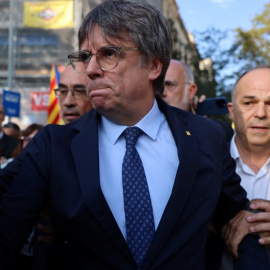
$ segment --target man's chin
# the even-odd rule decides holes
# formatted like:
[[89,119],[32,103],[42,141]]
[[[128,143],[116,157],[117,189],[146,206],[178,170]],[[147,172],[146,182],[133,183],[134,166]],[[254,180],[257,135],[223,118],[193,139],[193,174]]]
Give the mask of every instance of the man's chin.
[[64,119],[65,124],[67,124],[76,120],[81,116],[78,115],[74,115],[70,116],[65,116]]

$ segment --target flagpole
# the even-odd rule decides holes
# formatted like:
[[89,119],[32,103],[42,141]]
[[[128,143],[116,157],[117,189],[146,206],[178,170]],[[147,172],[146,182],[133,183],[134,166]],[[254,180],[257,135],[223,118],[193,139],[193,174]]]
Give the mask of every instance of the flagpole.
[[82,19],[82,0],[76,0],[78,1],[74,1],[74,15],[75,13],[74,20],[74,33],[73,44],[74,50],[78,50],[78,37],[77,39],[79,29]]
[[[9,11],[9,33],[8,52],[8,84],[7,82],[8,89],[6,90],[10,90],[12,89],[13,71],[13,12],[14,4],[13,0],[10,0]],[[10,117],[8,116],[7,115],[8,122],[10,121]]]
[[13,11],[14,5],[13,0],[10,0],[10,4],[9,25],[9,36],[8,59],[8,90],[11,90],[12,86],[13,73],[12,71],[13,63],[12,59],[13,61]]

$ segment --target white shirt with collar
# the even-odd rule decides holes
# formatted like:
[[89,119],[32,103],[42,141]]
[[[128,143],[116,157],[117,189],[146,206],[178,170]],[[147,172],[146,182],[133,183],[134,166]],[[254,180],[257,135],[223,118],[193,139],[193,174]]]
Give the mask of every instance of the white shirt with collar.
[[241,178],[241,186],[246,190],[248,199],[251,200],[258,198],[263,199],[270,200],[270,184],[269,186],[270,178],[270,156],[266,163],[262,167],[257,174],[252,171],[247,165],[243,163],[239,154],[235,141],[235,134],[232,139],[230,148],[231,156],[235,159],[236,163],[236,172]]
[[[266,163],[262,167],[257,174],[252,171],[247,165],[243,163],[239,154],[235,141],[235,134],[231,140],[230,151],[231,155],[234,159],[236,163],[236,173],[240,176],[241,180],[240,185],[246,190],[248,199],[252,200],[257,198],[270,200],[270,184],[269,186],[270,179],[270,156]],[[219,270],[233,270],[233,259],[232,255],[228,253],[225,249],[222,256],[221,265]]]
[[[179,162],[177,148],[170,129],[166,120],[165,116],[161,113],[155,100],[153,107],[145,117],[135,125],[145,132],[137,139],[136,148],[142,160],[148,184],[154,214],[155,228],[157,228],[167,203],[171,194]],[[126,240],[126,233],[122,179],[122,164],[126,149],[126,144],[125,139],[121,134],[128,126],[118,125],[110,121],[103,116],[98,130],[99,134],[99,159],[100,183],[102,191],[114,217],[123,235]]]

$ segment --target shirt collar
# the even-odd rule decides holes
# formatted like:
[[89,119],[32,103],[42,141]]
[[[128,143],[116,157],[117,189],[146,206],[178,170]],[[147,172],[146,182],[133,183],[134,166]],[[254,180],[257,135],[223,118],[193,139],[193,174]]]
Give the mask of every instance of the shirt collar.
[[[156,100],[154,100],[154,103],[151,109],[146,116],[142,119],[137,123],[138,124],[133,125],[138,127],[153,140],[157,139],[157,134],[161,124],[164,116],[163,115],[159,109]],[[128,126],[119,125],[107,119],[106,117],[102,116],[101,124],[100,127],[108,139],[114,145],[122,133],[127,127]]]
[[237,148],[235,141],[235,138],[236,134],[234,134],[231,141],[230,148],[230,152],[232,157],[236,160],[236,159],[240,159],[241,160],[238,149]]
[[[236,134],[234,134],[231,141],[230,148],[230,152],[232,157],[236,162],[237,163],[238,161],[238,165],[241,166],[241,167],[243,171],[243,163],[241,158],[237,147],[235,141]],[[267,170],[267,169],[270,165],[270,156],[265,164],[260,170],[264,168],[265,166],[265,169],[263,170]],[[245,166],[247,166],[249,168],[246,164]]]

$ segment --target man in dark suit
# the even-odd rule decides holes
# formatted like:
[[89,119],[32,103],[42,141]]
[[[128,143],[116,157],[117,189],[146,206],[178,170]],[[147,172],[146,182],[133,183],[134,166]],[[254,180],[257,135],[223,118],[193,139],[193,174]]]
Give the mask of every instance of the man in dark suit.
[[[165,18],[152,6],[124,1],[106,1],[86,15],[79,32],[79,51],[68,56],[77,73],[86,73],[90,79],[89,93],[94,109],[76,121],[64,126],[48,125],[34,139],[33,144],[26,154],[20,171],[7,194],[3,196],[0,208],[0,260],[2,269],[9,269],[13,259],[28,235],[41,209],[47,204],[59,238],[56,258],[61,262],[55,263],[57,269],[167,269],[204,269],[204,248],[210,219],[219,228],[237,214],[242,221],[248,214],[243,208],[247,201],[245,192],[239,184],[240,180],[235,173],[235,165],[227,148],[224,133],[220,127],[208,119],[201,118],[165,104],[157,95],[162,93],[165,74],[170,61],[171,49],[170,27]],[[129,144],[135,132],[140,135],[136,143]],[[126,171],[136,166],[134,170]]]
[[19,140],[11,136],[6,135],[3,130],[2,125],[3,120],[4,122],[5,116],[5,110],[3,105],[1,103],[0,105],[0,151],[1,163],[5,162],[8,159],[12,157],[12,152],[17,148],[19,141]]

